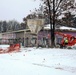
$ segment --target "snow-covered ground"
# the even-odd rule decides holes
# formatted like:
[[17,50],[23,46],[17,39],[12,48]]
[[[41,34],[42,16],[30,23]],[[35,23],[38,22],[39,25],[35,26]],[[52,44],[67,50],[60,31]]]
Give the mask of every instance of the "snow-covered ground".
[[54,49],[48,48],[23,48],[22,47],[21,52],[14,53],[0,54],[0,75],[76,75],[76,50],[72,49],[74,50],[68,49],[70,50],[66,49],[60,49],[52,48]]

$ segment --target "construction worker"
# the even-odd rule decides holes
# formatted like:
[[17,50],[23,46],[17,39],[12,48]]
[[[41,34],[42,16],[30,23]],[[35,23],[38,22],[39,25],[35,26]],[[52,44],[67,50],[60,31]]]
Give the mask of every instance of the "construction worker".
[[68,38],[66,36],[64,39],[64,45],[67,45],[68,43]]

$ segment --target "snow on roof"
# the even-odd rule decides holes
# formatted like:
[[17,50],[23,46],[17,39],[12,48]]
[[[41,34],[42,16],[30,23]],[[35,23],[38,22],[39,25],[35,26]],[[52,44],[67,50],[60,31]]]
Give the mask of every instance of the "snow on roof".
[[[56,26],[56,29],[65,30],[76,30],[76,28],[64,26],[60,26],[58,29]],[[44,29],[50,29],[50,24],[48,24],[44,26]]]
[[71,27],[61,26],[60,29],[63,30],[76,30],[76,28]]
[[48,25],[44,25],[44,29],[50,29],[50,24],[46,24]]

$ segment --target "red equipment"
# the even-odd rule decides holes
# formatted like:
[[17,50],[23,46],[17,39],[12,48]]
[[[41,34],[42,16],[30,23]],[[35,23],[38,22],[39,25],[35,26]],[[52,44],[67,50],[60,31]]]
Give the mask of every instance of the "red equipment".
[[17,44],[13,44],[8,47],[4,48],[6,49],[0,48],[0,54],[7,53],[15,52],[19,52],[20,50],[20,44],[18,42]]
[[[75,36],[69,35],[71,34],[66,34],[59,32],[56,32],[54,33],[64,37],[62,38],[61,43],[60,45],[63,47],[66,46],[72,46],[76,44],[76,40]],[[66,38],[66,36],[68,40],[68,44],[65,44],[64,42],[64,38]]]
[[8,48],[8,52],[18,52],[20,49],[20,44],[18,43],[16,44],[14,44],[10,45],[9,50]]

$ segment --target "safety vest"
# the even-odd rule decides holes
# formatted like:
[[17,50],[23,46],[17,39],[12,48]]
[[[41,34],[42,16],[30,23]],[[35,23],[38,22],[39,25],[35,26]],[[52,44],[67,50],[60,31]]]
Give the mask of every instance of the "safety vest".
[[66,38],[65,43],[68,43],[68,40]]

